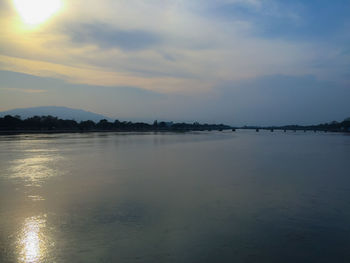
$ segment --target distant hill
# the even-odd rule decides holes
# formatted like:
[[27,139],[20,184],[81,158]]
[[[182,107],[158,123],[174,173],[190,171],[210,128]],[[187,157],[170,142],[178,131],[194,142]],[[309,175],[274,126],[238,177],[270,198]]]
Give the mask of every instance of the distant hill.
[[92,120],[96,122],[100,121],[102,119],[106,119],[111,121],[112,119],[103,115],[98,114],[91,112],[86,111],[79,109],[74,109],[66,107],[52,106],[46,106],[42,107],[21,108],[0,112],[0,117],[3,117],[7,115],[13,115],[11,116],[19,115],[23,119],[35,116],[45,116],[49,115],[63,119],[70,119],[78,121]]

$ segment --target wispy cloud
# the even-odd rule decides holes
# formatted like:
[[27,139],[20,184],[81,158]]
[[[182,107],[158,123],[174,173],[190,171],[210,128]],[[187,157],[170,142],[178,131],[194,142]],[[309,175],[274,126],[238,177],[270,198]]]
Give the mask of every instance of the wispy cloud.
[[166,77],[167,76],[151,78],[153,77],[140,77],[127,73],[109,71],[95,67],[76,67],[33,60],[22,59],[4,56],[0,56],[0,66],[2,70],[14,71],[36,76],[60,78],[73,83],[93,85],[104,86],[123,86],[140,87],[144,89],[166,93],[176,93],[180,92],[187,93],[191,93],[201,91],[208,91],[210,87],[214,83],[209,83],[205,84],[199,80],[188,78]]
[[32,93],[43,93],[47,92],[47,90],[41,89],[33,89],[17,88],[4,88],[0,87],[0,90],[2,90],[14,92]]
[[[0,18],[5,26],[0,29],[3,37],[0,41],[2,47],[0,63],[0,69],[16,71],[41,76],[52,76],[74,82],[94,85],[123,86],[133,86],[165,92],[199,92],[215,88],[218,83],[272,74],[287,74],[291,75],[312,74],[322,77],[329,75],[331,71],[326,68],[314,67],[316,60],[323,56],[332,56],[332,44],[293,39],[276,38],[276,34],[283,35],[295,35],[301,31],[287,21],[293,21],[292,15],[307,14],[308,4],[284,2],[275,0],[222,0],[198,2],[194,1],[167,1],[154,0],[142,2],[134,0],[126,1],[102,0],[98,2],[77,0],[74,5],[67,1],[65,10],[48,24],[34,31],[19,31],[14,28],[14,14]],[[204,13],[202,5],[208,8]]]
[[90,44],[98,46],[102,48],[119,48],[126,51],[131,51],[147,49],[161,42],[161,38],[157,35],[151,32],[144,30],[124,30],[113,27],[110,25],[102,23],[94,23],[92,24],[77,24],[72,27],[72,25],[66,28],[65,33],[71,37],[72,41],[81,44]]

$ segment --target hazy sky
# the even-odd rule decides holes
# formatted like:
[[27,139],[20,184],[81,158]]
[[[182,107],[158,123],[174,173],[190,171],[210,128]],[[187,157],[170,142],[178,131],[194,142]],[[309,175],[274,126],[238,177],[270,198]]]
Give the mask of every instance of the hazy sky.
[[[50,7],[42,7],[42,0],[25,0],[31,7],[25,7],[22,0],[0,0],[0,110],[22,107],[55,105],[79,108],[107,115],[114,118],[140,120],[159,120],[224,122],[232,125],[255,124],[315,123],[343,119],[350,116],[350,1],[346,0],[190,0],[61,0],[61,9],[40,23],[29,25],[36,18],[48,14]],[[45,0],[47,5],[56,4],[60,0]]]

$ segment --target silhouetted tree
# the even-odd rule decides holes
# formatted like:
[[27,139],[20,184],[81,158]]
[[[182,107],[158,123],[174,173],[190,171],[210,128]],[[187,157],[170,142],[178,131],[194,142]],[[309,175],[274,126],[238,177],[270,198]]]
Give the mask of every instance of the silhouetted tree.
[[167,123],[163,121],[159,122],[156,119],[152,125],[147,123],[139,122],[134,123],[129,121],[125,121],[121,122],[117,120],[110,122],[106,119],[100,120],[97,124],[90,120],[78,123],[74,120],[65,120],[52,116],[36,116],[21,120],[19,116],[12,116],[8,115],[0,119],[0,130],[7,131],[25,130],[40,131],[77,131],[106,130],[138,131],[146,131],[157,130],[168,131],[166,130],[175,131],[204,130],[204,129],[211,130],[216,130],[229,129],[232,127],[221,124],[220,125],[212,124],[199,124],[197,121],[192,124],[184,123]]
[[81,121],[78,126],[79,126],[79,129],[82,130],[92,130],[96,128],[96,124],[93,121],[89,120],[87,121]]
[[100,120],[97,124],[96,127],[103,130],[109,130],[113,128],[113,123],[109,122],[105,119]]

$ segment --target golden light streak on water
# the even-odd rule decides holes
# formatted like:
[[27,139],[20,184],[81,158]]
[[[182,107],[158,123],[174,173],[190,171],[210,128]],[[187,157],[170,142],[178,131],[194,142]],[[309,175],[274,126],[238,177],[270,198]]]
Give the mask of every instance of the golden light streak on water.
[[45,235],[46,219],[46,215],[41,215],[43,216],[38,216],[27,218],[24,223],[17,242],[17,247],[19,255],[19,263],[37,263],[42,262],[42,259],[46,257],[48,249],[50,245],[49,238]]
[[56,162],[62,159],[62,157],[58,155],[52,154],[33,154],[32,156],[16,160],[12,162],[11,173],[11,177],[14,179],[18,179],[26,181],[26,186],[35,187],[39,187],[48,179],[59,174],[59,172],[55,167]]

